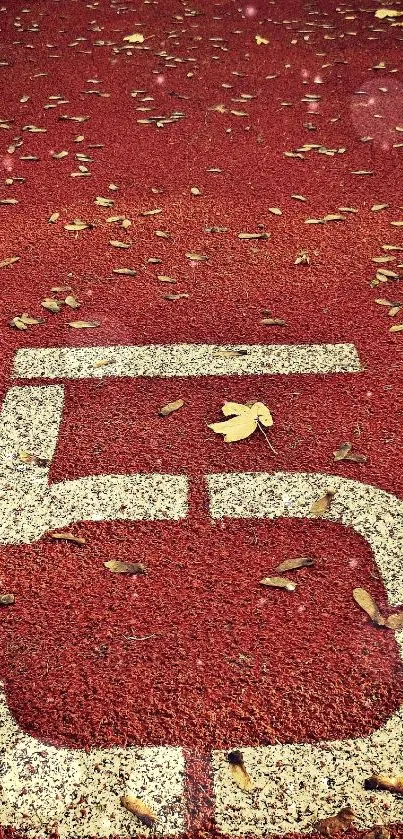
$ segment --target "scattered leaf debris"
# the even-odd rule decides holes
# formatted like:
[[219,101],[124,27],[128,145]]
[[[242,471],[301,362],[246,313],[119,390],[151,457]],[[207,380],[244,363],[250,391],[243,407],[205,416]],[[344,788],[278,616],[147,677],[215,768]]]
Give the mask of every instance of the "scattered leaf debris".
[[313,503],[310,509],[311,514],[315,516],[323,515],[329,511],[331,506],[332,501],[336,492],[334,489],[328,489],[323,496]]
[[384,790],[401,795],[403,794],[403,776],[391,776],[384,774],[376,774],[378,775],[373,775],[365,781],[364,785],[366,790]]
[[141,562],[134,563],[115,560],[109,560],[111,561],[104,562],[104,566],[113,573],[133,575],[143,574],[147,573],[144,564],[140,563]]
[[228,753],[227,757],[230,773],[233,780],[242,791],[248,793],[252,792],[254,786],[251,778],[245,767],[243,753],[239,750],[233,750]]
[[157,823],[157,816],[151,808],[139,799],[130,794],[128,794],[121,797],[120,799],[122,806],[138,818],[141,823],[150,828],[151,828]]
[[51,532],[49,535],[52,539],[57,540],[67,541],[81,546],[86,544],[85,538],[77,536],[70,532]]
[[11,605],[15,603],[15,595],[13,594],[0,594],[0,606],[6,606]]
[[314,825],[314,829],[323,836],[328,837],[333,837],[348,830],[355,818],[355,814],[351,807],[343,807],[339,812],[339,813],[334,816],[318,820]]
[[274,576],[270,577],[264,577],[261,581],[260,579],[260,584],[269,587],[282,588],[286,590],[291,592],[295,590],[297,586],[294,582],[286,578],[278,576]]
[[174,401],[167,404],[159,409],[159,415],[163,417],[169,416],[172,413],[182,408],[185,403],[182,399],[179,399]]
[[285,560],[281,564],[277,566],[275,570],[280,573],[295,570],[306,567],[312,567],[315,563],[313,559],[309,557],[296,557],[298,558]]

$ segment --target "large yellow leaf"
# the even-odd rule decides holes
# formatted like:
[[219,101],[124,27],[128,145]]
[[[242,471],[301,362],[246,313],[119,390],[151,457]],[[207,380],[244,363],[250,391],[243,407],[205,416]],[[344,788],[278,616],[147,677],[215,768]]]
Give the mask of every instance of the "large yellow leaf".
[[224,435],[224,442],[235,442],[249,437],[255,431],[259,424],[265,427],[273,426],[273,420],[269,410],[264,404],[259,402],[246,404],[232,402],[228,402],[223,405],[222,410],[224,416],[233,418],[225,421],[211,424],[209,426],[213,431]]

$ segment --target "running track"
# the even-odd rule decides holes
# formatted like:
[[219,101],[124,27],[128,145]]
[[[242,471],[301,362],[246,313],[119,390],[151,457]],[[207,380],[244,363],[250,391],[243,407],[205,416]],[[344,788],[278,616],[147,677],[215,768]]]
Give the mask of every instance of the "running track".
[[[23,3],[8,1],[0,9],[1,138],[0,262],[20,257],[1,268],[0,593],[15,593],[15,604],[0,609],[0,835],[7,837],[94,837],[142,835],[150,832],[120,806],[120,795],[132,792],[155,809],[161,836],[244,837],[312,835],[314,822],[351,804],[357,815],[351,839],[375,824],[390,825],[395,837],[403,837],[403,803],[389,793],[364,791],[364,779],[376,771],[402,774],[403,634],[377,630],[351,599],[354,587],[368,588],[386,614],[403,603],[401,562],[403,525],[401,333],[389,329],[402,321],[403,308],[392,317],[376,298],[400,303],[403,99],[400,19],[377,20],[373,0],[363,5],[283,2],[212,3],[51,0]],[[263,401],[273,411],[272,452],[261,434],[229,446],[209,429],[226,401]],[[290,575],[299,585],[294,593],[258,586],[282,560],[302,555],[315,557],[315,565]],[[226,754],[239,747],[256,788],[251,796],[240,791],[230,777]],[[148,574],[134,578],[107,572],[104,561],[143,561]],[[70,287],[81,308],[49,312],[40,301],[67,296],[51,287]],[[338,490],[329,514],[314,520],[309,507],[330,486]],[[348,439],[367,463],[334,462],[332,452]],[[84,546],[51,540],[48,533],[60,529],[86,539]],[[18,331],[8,323],[25,311],[44,322]],[[158,408],[180,397],[186,404],[164,420]],[[100,323],[93,329],[73,329],[67,324],[78,319]],[[285,326],[262,326],[265,309]],[[42,458],[41,465],[22,462],[21,450]],[[244,356],[216,355],[219,348],[244,349]],[[241,232],[269,234],[263,239],[239,239]],[[78,219],[89,225],[80,231],[64,229]],[[310,264],[294,264],[300,251],[308,252]],[[123,38],[135,32],[145,36],[132,45]],[[341,219],[311,223],[332,213]]]

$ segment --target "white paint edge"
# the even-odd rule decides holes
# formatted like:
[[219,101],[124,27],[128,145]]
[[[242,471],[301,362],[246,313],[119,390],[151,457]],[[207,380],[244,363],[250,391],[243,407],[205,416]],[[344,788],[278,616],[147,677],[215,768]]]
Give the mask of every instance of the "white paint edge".
[[[233,744],[233,748],[242,748],[247,769],[257,785],[252,797],[240,791],[230,777],[226,752],[218,751],[213,752],[214,782],[217,826],[222,833],[230,836],[282,834],[290,832],[311,832],[316,819],[336,814],[342,806],[351,805],[357,816],[355,826],[362,828],[403,821],[403,799],[386,792],[367,793],[364,788],[365,779],[378,772],[394,775],[403,775],[403,710],[401,707],[384,725],[367,737],[314,744],[289,744],[251,748],[243,744]],[[403,603],[403,500],[376,487],[333,475],[282,472],[278,473],[227,473],[214,474],[207,477],[212,518],[274,518],[282,517],[311,518],[310,507],[330,486],[337,491],[327,519],[352,528],[366,539],[372,549],[391,605]],[[403,658],[403,631],[395,633],[400,654]]]
[[[301,373],[322,374],[342,372],[359,372],[363,369],[355,345],[350,343],[334,344],[274,345],[247,344],[229,345],[199,344],[178,344],[131,346],[30,348],[18,349],[14,359],[12,376],[20,378],[60,378],[151,377],[177,377],[200,376],[282,374]],[[218,349],[233,350],[245,350],[248,354],[230,358],[213,355]],[[101,368],[94,367],[95,363],[105,359],[113,362]]]

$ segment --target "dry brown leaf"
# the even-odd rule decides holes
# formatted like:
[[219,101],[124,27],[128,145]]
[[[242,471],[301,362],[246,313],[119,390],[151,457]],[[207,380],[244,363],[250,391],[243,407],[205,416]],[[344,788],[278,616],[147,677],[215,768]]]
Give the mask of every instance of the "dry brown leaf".
[[87,328],[95,328],[100,326],[100,322],[93,321],[89,322],[85,321],[74,321],[67,324],[71,327],[76,329]]
[[0,268],[7,267],[17,262],[20,258],[19,256],[15,256],[13,257],[7,258],[1,261],[0,262]]
[[315,516],[322,515],[329,511],[332,501],[336,491],[332,489],[328,489],[323,496],[313,503],[310,509],[311,514]]
[[365,781],[365,789],[374,790],[372,789],[384,790],[399,794],[403,794],[403,776],[391,776],[383,774],[374,775]]
[[102,359],[97,361],[96,361],[93,366],[96,369],[104,367],[114,363],[114,359]]
[[146,570],[145,566],[141,563],[134,563],[124,562],[116,560],[111,560],[107,562],[104,562],[104,566],[113,573],[124,574],[145,574]]
[[86,229],[90,226],[88,223],[78,220],[77,220],[72,223],[69,223],[64,225],[64,229],[67,231],[73,232],[77,232],[82,231]]
[[133,269],[129,268],[113,268],[112,271],[113,273],[121,275],[135,276],[137,272]]
[[163,296],[165,300],[174,301],[184,298],[189,298],[189,294],[187,293],[175,293],[177,294],[172,293],[168,293]]
[[246,769],[242,752],[238,749],[233,751],[229,752],[227,757],[232,778],[240,789],[245,792],[252,792],[254,785]]
[[273,587],[286,589],[288,591],[294,591],[297,587],[295,583],[283,577],[274,576],[272,577],[266,577],[260,580],[260,584],[269,587]]
[[261,325],[274,326],[285,326],[286,322],[282,319],[278,318],[265,318],[260,321]]
[[308,265],[310,264],[310,258],[308,252],[304,250],[302,250],[298,252],[294,261],[294,264],[297,265],[299,264]]
[[371,211],[376,212],[384,209],[389,207],[389,204],[385,203],[383,204],[374,204],[371,208],[370,207]]
[[27,325],[24,322],[21,318],[17,316],[12,319],[9,323],[10,326],[14,328],[18,329],[22,331],[28,329]]
[[157,817],[153,810],[139,799],[130,794],[121,797],[121,802],[122,806],[136,816],[142,823],[148,827],[153,827],[157,821]]
[[385,620],[381,614],[376,603],[370,594],[364,588],[355,588],[353,591],[353,597],[355,601],[366,613],[377,626],[385,626]]
[[299,557],[297,558],[283,561],[280,565],[276,567],[276,571],[281,573],[293,570],[297,570],[304,567],[309,567],[314,565],[314,560],[309,557]]
[[58,313],[61,309],[61,305],[59,301],[55,300],[52,298],[45,298],[41,303],[42,307],[49,311],[53,313]]
[[403,628],[403,612],[399,612],[389,616],[385,621],[385,626],[390,629],[395,630],[399,630]]
[[196,187],[191,187],[190,190],[191,194],[195,196],[197,196],[201,195],[201,191]]
[[20,318],[21,321],[26,325],[37,325],[43,323],[43,321],[44,320],[31,317],[28,313],[23,313]]
[[388,312],[388,316],[391,317],[397,316],[395,315],[398,314],[402,307],[400,304],[398,305],[396,305],[392,306]]
[[45,467],[49,465],[49,459],[34,455],[29,452],[24,450],[20,450],[18,454],[19,460],[25,464],[30,464]]
[[159,413],[160,416],[165,417],[176,411],[181,408],[185,404],[182,399],[178,399],[178,400],[171,402],[160,408]]
[[336,461],[344,460],[346,456],[350,451],[352,447],[352,444],[348,442],[344,443],[342,443],[337,450],[333,452],[335,462]]
[[58,212],[53,212],[48,219],[48,223],[55,223],[60,217],[60,213]]
[[12,594],[0,594],[0,606],[5,606],[14,604],[15,600],[15,596]]
[[217,357],[231,358],[248,355],[248,351],[240,349],[241,350],[232,350],[218,349],[213,351],[213,355]]
[[14,198],[2,198],[4,199],[0,199],[0,205],[14,205],[18,204],[18,200]]
[[69,295],[65,298],[64,302],[71,308],[76,309],[80,307],[80,303],[76,300],[74,296],[70,295]]
[[193,261],[204,261],[208,260],[208,256],[203,254],[192,252],[186,252],[185,256],[189,259]]
[[174,283],[176,283],[176,279],[169,277],[171,276],[163,275],[157,275],[157,279],[161,282]]
[[278,207],[270,207],[269,206],[268,211],[274,215],[281,216],[282,214],[282,210]]
[[156,208],[154,209],[147,210],[141,211],[139,211],[139,215],[144,217],[157,215],[163,212],[162,208]]
[[233,442],[245,439],[251,435],[260,424],[267,428],[273,425],[273,420],[269,410],[263,403],[253,403],[244,405],[240,403],[228,402],[223,405],[222,410],[225,417],[233,417],[228,420],[208,425],[213,431],[220,434],[224,434],[224,442]]
[[82,537],[76,536],[70,532],[51,532],[49,535],[52,539],[72,542],[72,543],[83,546],[82,545],[86,544],[86,540]]
[[322,835],[326,837],[332,837],[336,836],[340,833],[345,832],[351,825],[356,815],[350,807],[345,807],[340,810],[340,812],[334,816],[318,820],[314,825],[314,829]]
[[238,238],[245,240],[262,239],[266,239],[270,238],[271,234],[267,233],[268,232],[256,233],[252,233],[242,232],[238,234]]
[[128,249],[130,246],[130,244],[122,242],[118,240],[109,240],[109,244],[113,247],[123,249]]

